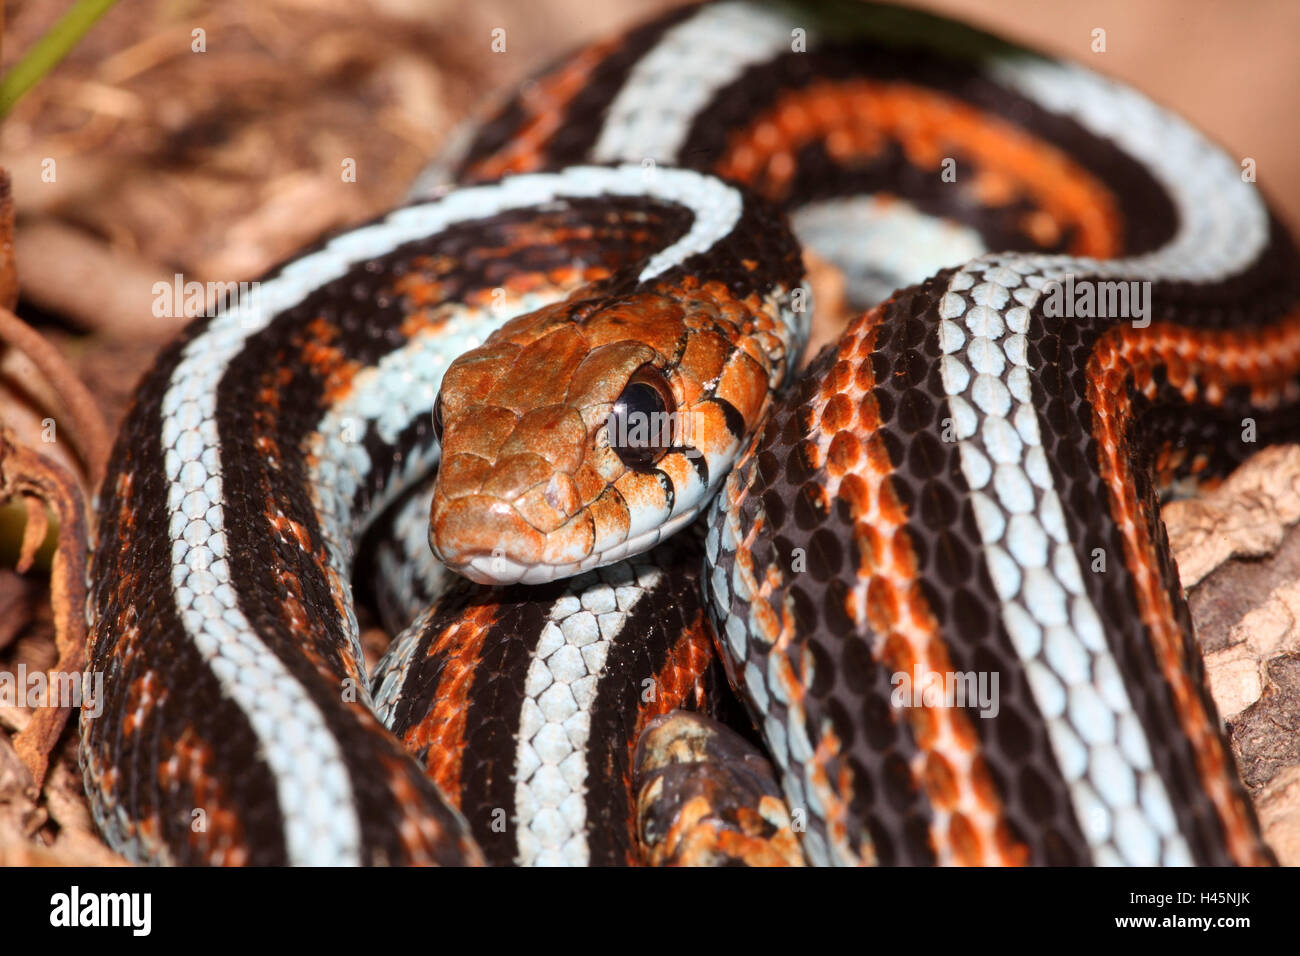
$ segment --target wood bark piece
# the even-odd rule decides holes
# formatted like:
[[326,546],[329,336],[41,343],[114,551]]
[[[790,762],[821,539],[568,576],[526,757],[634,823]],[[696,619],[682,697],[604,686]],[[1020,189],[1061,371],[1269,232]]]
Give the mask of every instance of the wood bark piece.
[[1255,800],[1264,835],[1284,865],[1300,865],[1300,445],[1265,448],[1230,476],[1218,489],[1199,498],[1170,503],[1162,510],[1206,663],[1207,677],[1218,708],[1228,725],[1234,752],[1244,781]]

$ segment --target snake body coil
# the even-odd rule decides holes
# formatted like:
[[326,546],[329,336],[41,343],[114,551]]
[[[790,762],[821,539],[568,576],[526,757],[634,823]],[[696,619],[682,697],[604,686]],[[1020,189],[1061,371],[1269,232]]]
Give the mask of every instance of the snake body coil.
[[[101,491],[102,525],[92,572],[93,668],[106,674],[103,716],[83,716],[83,766],[98,821],[114,845],[138,859],[184,863],[636,862],[631,771],[638,735],[655,716],[684,705],[713,714],[725,705],[708,654],[707,608],[726,673],[760,731],[810,863],[1268,863],[1210,696],[1157,507],[1163,490],[1223,474],[1263,443],[1295,438],[1300,386],[1300,274],[1291,240],[1234,161],[1183,123],[1122,86],[922,13],[848,3],[804,11],[723,1],[680,10],[544,72],[425,174],[417,202],[326,242],[273,272],[255,300],[190,327],[141,385]],[[800,242],[841,268],[860,317],[802,374],[793,371],[808,331]],[[351,589],[360,548],[390,625],[414,623],[371,679],[362,659]],[[661,543],[708,509],[700,597],[693,538]],[[427,545],[450,568],[491,588],[459,584],[425,612],[444,578]],[[648,413],[665,416],[669,439],[619,431]]]

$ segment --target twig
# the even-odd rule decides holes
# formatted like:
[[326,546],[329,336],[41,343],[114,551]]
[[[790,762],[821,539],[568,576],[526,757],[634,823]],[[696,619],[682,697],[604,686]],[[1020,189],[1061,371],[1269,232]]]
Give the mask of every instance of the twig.
[[0,340],[20,349],[37,367],[57,392],[71,419],[71,430],[81,458],[87,469],[91,487],[97,487],[104,473],[111,447],[109,430],[95,400],[55,347],[29,326],[7,309],[0,308]]
[[[56,645],[59,656],[54,672],[81,675],[86,665],[86,565],[89,548],[86,499],[75,479],[61,466],[12,441],[7,430],[0,426],[0,500],[20,496],[30,509],[34,501],[44,502],[58,517],[57,547],[52,562],[50,581]],[[14,748],[39,787],[48,768],[49,757],[65,725],[73,702],[46,700],[46,706],[37,708],[29,724],[14,738]],[[29,542],[24,541],[24,562],[30,558]],[[62,687],[63,681],[50,681],[49,687]]]
[[19,290],[15,262],[13,235],[14,213],[11,180],[7,170],[0,169],[0,307],[12,309],[17,305]]

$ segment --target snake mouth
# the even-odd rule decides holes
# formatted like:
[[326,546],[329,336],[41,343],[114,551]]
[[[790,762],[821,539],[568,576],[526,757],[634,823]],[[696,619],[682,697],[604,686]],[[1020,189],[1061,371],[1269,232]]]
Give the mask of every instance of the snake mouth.
[[575,572],[591,557],[593,533],[589,519],[566,523],[547,534],[527,521],[511,503],[490,495],[472,494],[450,501],[435,495],[431,515],[429,541],[434,554],[451,570],[478,583],[496,585],[545,583]]
[[648,550],[681,530],[698,516],[700,508],[696,505],[662,523],[603,548],[595,548],[570,560],[521,562],[499,546],[490,551],[483,550],[459,552],[453,556],[433,545],[434,552],[450,570],[477,583],[492,586],[506,586],[515,584],[536,585],[549,583],[616,562]]
[[555,580],[564,575],[564,569],[543,565],[529,565],[521,564],[499,553],[474,555],[461,565],[449,565],[454,571],[479,584],[502,586],[517,584],[542,584]]
[[463,552],[454,560],[450,560],[435,551],[439,558],[452,571],[476,583],[491,586],[507,586],[516,584],[537,585],[553,582],[607,562],[601,554],[586,555],[583,559],[557,564],[542,562],[529,563],[521,561],[499,547],[491,551]]

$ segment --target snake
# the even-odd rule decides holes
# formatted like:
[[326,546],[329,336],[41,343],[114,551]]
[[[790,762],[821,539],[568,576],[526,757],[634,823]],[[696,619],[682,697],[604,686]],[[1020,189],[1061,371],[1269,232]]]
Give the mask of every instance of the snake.
[[[1300,272],[1291,238],[1246,167],[1185,122],[1122,84],[926,12],[869,3],[790,4],[723,0],[684,7],[557,61],[480,114],[422,174],[405,206],[324,240],[268,273],[252,296],[188,326],[137,388],[98,495],[99,531],[90,571],[91,670],[104,676],[102,707],[81,712],[81,765],[96,822],[114,848],[137,861],[182,864],[630,864],[689,860],[826,865],[1245,865],[1273,863],[1214,706],[1158,506],[1216,481],[1264,444],[1295,439],[1300,397]],[[801,365],[814,304],[805,262],[836,268],[851,316],[837,339]],[[367,663],[360,622],[378,617],[397,638],[379,663]]]

